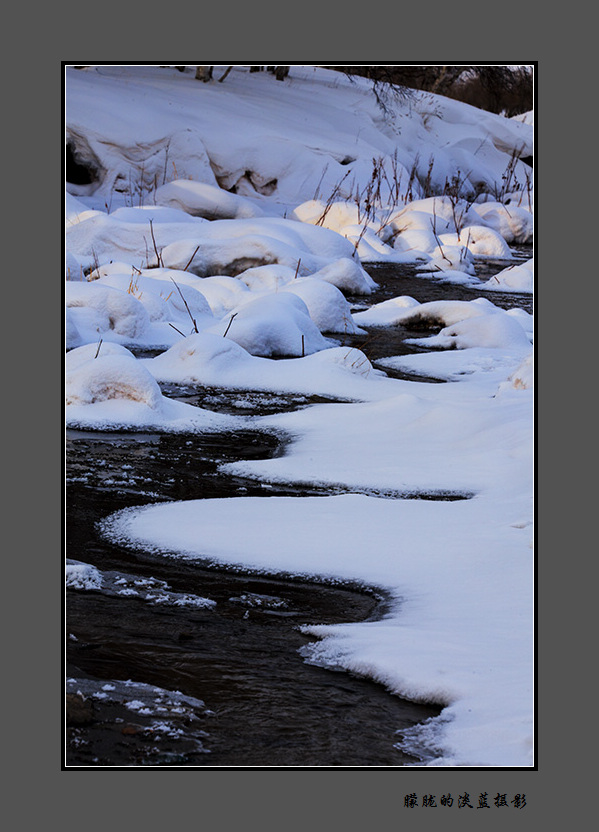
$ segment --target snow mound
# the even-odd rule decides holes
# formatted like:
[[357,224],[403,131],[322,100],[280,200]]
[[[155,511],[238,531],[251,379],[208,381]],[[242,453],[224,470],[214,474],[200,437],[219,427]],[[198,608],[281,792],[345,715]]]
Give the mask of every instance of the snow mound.
[[343,257],[352,258],[354,249],[350,242],[334,232],[327,229],[277,217],[265,217],[256,219],[218,220],[207,222],[192,235],[181,234],[181,239],[166,245],[161,252],[162,263],[169,268],[185,269],[198,276],[226,275],[235,276],[252,267],[276,264],[290,267],[295,271],[300,263],[299,274],[304,275],[316,271]]
[[65,311],[64,325],[65,329],[65,349],[69,350],[82,345],[83,344],[83,340],[72,315],[71,310],[67,308]]
[[65,246],[78,259],[86,272],[92,270],[97,264],[116,259],[132,263],[138,269],[159,265],[156,254],[173,242],[201,234],[201,228],[209,222],[199,217],[192,217],[182,211],[162,206],[120,207],[111,214],[95,211],[79,217],[77,223],[67,223],[65,231]]
[[179,209],[193,216],[198,216],[210,220],[248,218],[261,216],[265,213],[260,207],[250,200],[229,192],[210,184],[186,180],[175,180],[167,184],[161,186],[157,189],[154,197],[156,204]]
[[513,259],[513,255],[509,246],[501,234],[489,227],[478,225],[469,225],[462,229],[460,233],[449,233],[440,235],[440,239],[444,252],[446,246],[464,247],[472,256],[499,259]]
[[449,232],[458,232],[458,226],[463,227],[480,221],[479,216],[470,208],[468,203],[464,200],[447,196],[436,196],[413,200],[402,209],[390,215],[388,223],[393,230],[400,230],[414,228],[432,228],[438,235]]
[[83,267],[79,261],[71,251],[65,251],[65,279],[77,281],[83,280]]
[[331,283],[346,294],[369,295],[376,286],[374,281],[356,260],[351,257],[342,257],[313,272],[312,277]]
[[139,300],[126,292],[113,287],[99,285],[95,282],[79,281],[66,281],[65,286],[65,301],[73,323],[86,340],[97,340],[101,336],[111,332],[126,339],[138,339],[148,328],[151,321],[147,311]]
[[341,291],[332,284],[317,278],[301,278],[285,285],[282,290],[296,295],[302,299],[306,305],[310,316],[321,332],[358,334],[360,331],[353,320],[350,305]]
[[534,386],[534,353],[531,351],[522,362],[519,366],[510,376],[507,381],[500,385],[500,392],[511,389],[520,390],[532,389]]
[[534,292],[534,257],[525,262],[513,265],[508,267],[492,277],[487,282],[484,287],[490,290],[495,291],[523,292],[530,293]]
[[464,349],[475,347],[515,349],[523,349],[528,350],[530,346],[530,340],[522,326],[514,317],[510,316],[500,309],[495,309],[487,313],[483,312],[464,318],[445,327],[436,335],[420,339],[407,339],[407,343],[416,344],[433,348],[456,349]]
[[224,336],[236,342],[251,354],[259,356],[296,356],[307,355],[330,346],[330,342],[322,336],[318,328],[311,318],[307,307],[301,298],[289,293],[280,293],[261,296],[239,307],[223,319],[219,324],[208,327],[206,331]]
[[391,326],[398,323],[411,314],[411,310],[422,305],[410,296],[400,296],[374,305],[368,309],[363,311],[353,313],[354,322],[355,321],[366,326]]
[[179,285],[178,272],[172,270],[160,269],[145,270],[140,273],[131,274],[123,273],[118,267],[114,269],[109,266],[98,269],[100,276],[95,285],[109,286],[122,291],[136,298],[145,307],[151,321],[166,321],[190,323],[192,318],[200,328],[201,324],[206,326],[213,322],[214,317],[208,301],[195,287],[188,285]]
[[465,243],[461,243],[458,235],[442,235],[441,244],[437,244],[429,253],[428,261],[416,269],[420,272],[431,273],[438,278],[439,274],[457,272],[466,279],[475,276],[475,269],[473,263],[473,254],[468,248]]
[[[197,278],[193,276],[187,276],[183,281],[197,287],[208,302],[214,317],[221,318],[236,308],[252,298],[251,291],[243,280],[229,276],[216,276],[204,278]],[[179,277],[179,282],[183,278]]]
[[253,358],[247,350],[229,338],[208,332],[190,335],[176,343],[166,351],[155,357],[142,362],[154,376],[162,381],[171,381],[183,383],[197,383],[212,386],[226,386],[231,379],[239,381],[239,386],[243,386],[243,377],[248,365],[252,364]]
[[525,208],[515,205],[506,206],[497,202],[487,202],[473,205],[473,210],[483,219],[485,224],[499,233],[508,244],[532,244],[534,223],[532,213]]
[[98,347],[91,344],[74,349],[65,356],[65,405],[86,405],[113,399],[124,399],[142,403],[153,409],[157,409],[161,403],[162,397],[159,386],[153,377],[127,349],[116,344],[103,344]]
[[253,292],[263,293],[273,291],[277,291],[282,287],[291,282],[299,272],[299,268],[293,269],[288,266],[277,264],[271,264],[247,269],[238,275],[238,280]]

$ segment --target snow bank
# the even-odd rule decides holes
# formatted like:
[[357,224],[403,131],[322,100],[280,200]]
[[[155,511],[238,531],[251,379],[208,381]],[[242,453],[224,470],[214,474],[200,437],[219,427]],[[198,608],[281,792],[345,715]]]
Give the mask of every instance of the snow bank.
[[351,258],[354,250],[351,243],[330,230],[276,217],[266,217],[254,220],[246,219],[232,221],[216,220],[204,226],[195,235],[182,235],[181,241],[166,245],[162,251],[162,260],[165,266],[173,268],[183,268],[187,265],[189,271],[199,276],[222,274],[236,275],[250,267],[278,263],[296,269],[300,260],[300,274],[313,272],[342,257]]
[[[500,181],[515,148],[525,157],[533,152],[533,126],[491,114],[439,96],[417,92],[408,100],[393,101],[393,117],[384,119],[371,91],[371,82],[358,78],[350,81],[341,74],[310,66],[293,66],[284,85],[263,73],[250,74],[248,66],[235,66],[223,84],[199,84],[191,74],[155,66],[135,67],[102,66],[79,71],[67,68],[69,99],[67,138],[72,152],[89,172],[89,185],[68,184],[72,193],[109,198],[127,191],[130,182],[141,183],[131,196],[139,197],[174,179],[190,179],[247,195],[262,203],[270,199],[298,204],[339,187],[341,198],[366,188],[372,176],[372,159],[382,158],[384,171],[401,195],[406,195],[410,170],[416,165],[421,182],[427,178],[430,157],[435,160],[430,177],[441,186],[459,173],[471,188]],[[116,94],[125,105],[116,114],[112,103]],[[149,100],[156,118],[144,118]],[[524,165],[518,164],[514,174],[522,182]],[[243,131],[233,128],[243,122]]]
[[189,336],[156,357],[140,361],[158,381],[186,384],[201,384],[226,388],[312,394],[350,399],[375,398],[392,395],[395,389],[392,381],[374,368],[364,353],[356,348],[332,347],[302,358],[274,360],[252,355],[232,340],[207,332]]
[[506,378],[522,364],[523,349],[498,349],[490,347],[470,347],[457,350],[446,350],[402,356],[395,356],[379,359],[376,366],[428,378],[452,381],[479,383],[483,375],[488,382],[494,381],[493,391],[500,389],[501,385],[506,383]]
[[[450,187],[469,199],[480,193],[485,199],[510,188],[510,194],[531,195],[531,169],[513,156],[533,155],[533,127],[528,123],[503,118],[439,96],[415,91],[409,100],[395,99],[383,115],[366,79],[347,80],[343,75],[314,67],[292,67],[284,86],[243,66],[234,67],[223,84],[199,84],[194,78],[167,68],[90,67],[82,72],[67,68],[69,103],[66,129],[69,164],[67,174],[69,196],[87,202],[89,211],[70,209],[70,216],[88,226],[72,234],[74,254],[89,259],[92,236],[96,255],[104,261],[102,239],[109,230],[122,249],[142,259],[146,248],[120,228],[111,228],[93,211],[111,213],[113,206],[143,209],[176,208],[189,219],[291,218],[300,225],[322,224],[355,245],[362,260],[392,259],[421,249],[405,240],[393,249],[388,243],[390,211],[438,209],[449,197],[418,198],[432,188],[441,193]],[[237,250],[233,260],[245,257],[261,263],[289,262],[280,247],[264,242],[244,254]],[[233,263],[222,263],[221,252],[211,251],[193,262],[197,274],[232,273]],[[527,239],[529,230],[516,229],[498,209],[484,224],[509,234],[506,242]],[[162,228],[161,248],[180,243],[185,236]],[[463,224],[474,224],[469,210],[456,200]],[[182,268],[175,251],[168,251],[169,267]],[[126,115],[109,103],[116,97],[126,105]],[[155,117],[147,120],[144,115],[150,97]],[[191,256],[195,247],[186,246],[186,256]],[[235,128],[243,120],[243,132]]]

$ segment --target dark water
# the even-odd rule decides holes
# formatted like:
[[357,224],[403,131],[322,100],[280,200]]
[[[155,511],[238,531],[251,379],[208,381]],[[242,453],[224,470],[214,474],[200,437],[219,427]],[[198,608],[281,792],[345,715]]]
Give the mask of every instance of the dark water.
[[[383,594],[363,587],[323,586],[304,581],[227,572],[120,548],[99,537],[96,522],[121,507],[159,501],[243,495],[309,493],[305,490],[263,489],[261,484],[228,479],[217,474],[215,460],[259,458],[278,452],[277,438],[252,432],[197,437],[99,434],[70,431],[66,434],[69,478],[67,485],[67,557],[97,566],[108,584],[100,591],[68,590],[66,603],[67,677],[78,681],[68,684],[69,692],[81,691],[94,708],[86,723],[69,720],[67,727],[67,766],[171,765],[228,767],[249,766],[398,766],[418,761],[395,748],[400,730],[438,713],[440,709],[403,702],[371,682],[306,664],[298,651],[309,641],[296,627],[301,624],[358,621],[382,615],[387,605]],[[156,739],[156,712],[148,716],[124,708],[122,690],[116,702],[94,699],[106,682],[133,680],[200,700],[191,723],[183,726],[182,736]],[[176,599],[191,596],[217,602],[212,607],[176,607]],[[157,604],[151,599],[168,593],[171,603]],[[140,691],[133,686],[128,697],[139,702]],[[137,594],[118,595],[120,586]],[[200,749],[196,735],[201,728]]]
[[[318,584],[283,576],[251,575],[123,548],[100,537],[96,523],[118,509],[154,502],[214,497],[323,494],[316,489],[276,487],[219,474],[220,462],[266,457],[284,452],[284,438],[251,431],[199,436],[107,433],[66,431],[66,558],[95,566],[102,573],[103,585],[96,590],[68,588],[65,599],[67,701],[65,743],[66,767],[394,767],[418,764],[421,760],[398,749],[402,731],[439,713],[439,707],[404,702],[370,681],[308,664],[300,652],[310,640],[297,629],[299,625],[360,621],[384,616],[389,601],[377,588]],[[164,393],[224,412],[267,414],[309,405],[321,399],[170,386]],[[408,269],[373,267],[370,271],[380,288],[368,304],[406,293],[422,302],[437,299],[473,299],[482,293],[415,277]],[[402,339],[415,335],[397,328],[369,332],[370,360],[410,350]],[[486,295],[498,305],[526,307],[526,296]],[[364,335],[347,340],[360,347]]]

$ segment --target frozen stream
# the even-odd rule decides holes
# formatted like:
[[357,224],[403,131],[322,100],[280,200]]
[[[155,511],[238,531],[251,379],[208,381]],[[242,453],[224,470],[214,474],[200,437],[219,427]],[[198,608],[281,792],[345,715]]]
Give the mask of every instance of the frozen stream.
[[[378,618],[385,612],[386,597],[375,588],[340,585],[325,586],[283,576],[250,575],[121,548],[99,536],[95,523],[119,509],[151,502],[234,496],[320,494],[324,491],[276,487],[222,475],[217,469],[220,463],[284,453],[284,444],[275,437],[253,431],[195,436],[67,431],[66,559],[94,565],[103,579],[97,589],[67,588],[65,607],[67,697],[66,724],[66,762],[69,767],[194,766],[225,767],[389,767],[418,764],[397,747],[402,730],[439,713],[439,708],[404,702],[372,682],[306,664],[299,653],[309,639],[297,630],[299,624],[330,623]],[[309,406],[315,398],[168,387],[163,392],[174,398],[222,411],[258,415]],[[441,299],[472,300],[482,292],[414,276],[410,269],[383,266],[368,268],[380,288],[367,304],[406,294],[422,302]],[[347,338],[346,343],[363,347],[371,361],[417,350],[402,341],[422,334],[394,326]],[[531,309],[528,295],[484,294],[498,306]],[[352,302],[363,306],[364,298],[351,298]]]

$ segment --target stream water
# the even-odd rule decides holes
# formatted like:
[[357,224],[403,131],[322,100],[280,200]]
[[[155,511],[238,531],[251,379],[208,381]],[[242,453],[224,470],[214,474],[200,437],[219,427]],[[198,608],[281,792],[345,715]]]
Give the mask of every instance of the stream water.
[[[108,767],[260,767],[396,767],[421,762],[400,749],[402,731],[439,713],[439,707],[405,702],[374,683],[343,672],[312,666],[302,659],[301,649],[309,640],[297,626],[369,620],[384,615],[388,599],[375,587],[315,583],[283,576],[256,575],[163,557],[141,550],[125,549],[100,537],[96,523],[116,510],[145,503],[215,497],[323,494],[322,490],[267,485],[220,474],[218,464],[232,460],[265,458],[285,451],[281,439],[255,431],[200,435],[66,431],[66,558],[95,566],[103,580],[96,590],[68,586],[65,597],[65,763],[69,768]],[[170,386],[163,388],[168,396],[226,412],[265,414],[306,407],[322,398]],[[439,299],[472,300],[481,292],[418,277],[407,267],[374,266],[368,269],[380,287],[367,304],[406,294],[422,302]],[[418,350],[402,342],[415,333],[394,327],[369,331],[367,352],[371,360]],[[497,306],[531,309],[529,296],[485,293]],[[363,335],[337,340],[360,347]],[[490,275],[500,270],[501,265],[486,263]],[[349,298],[355,305],[364,305],[364,298]]]

